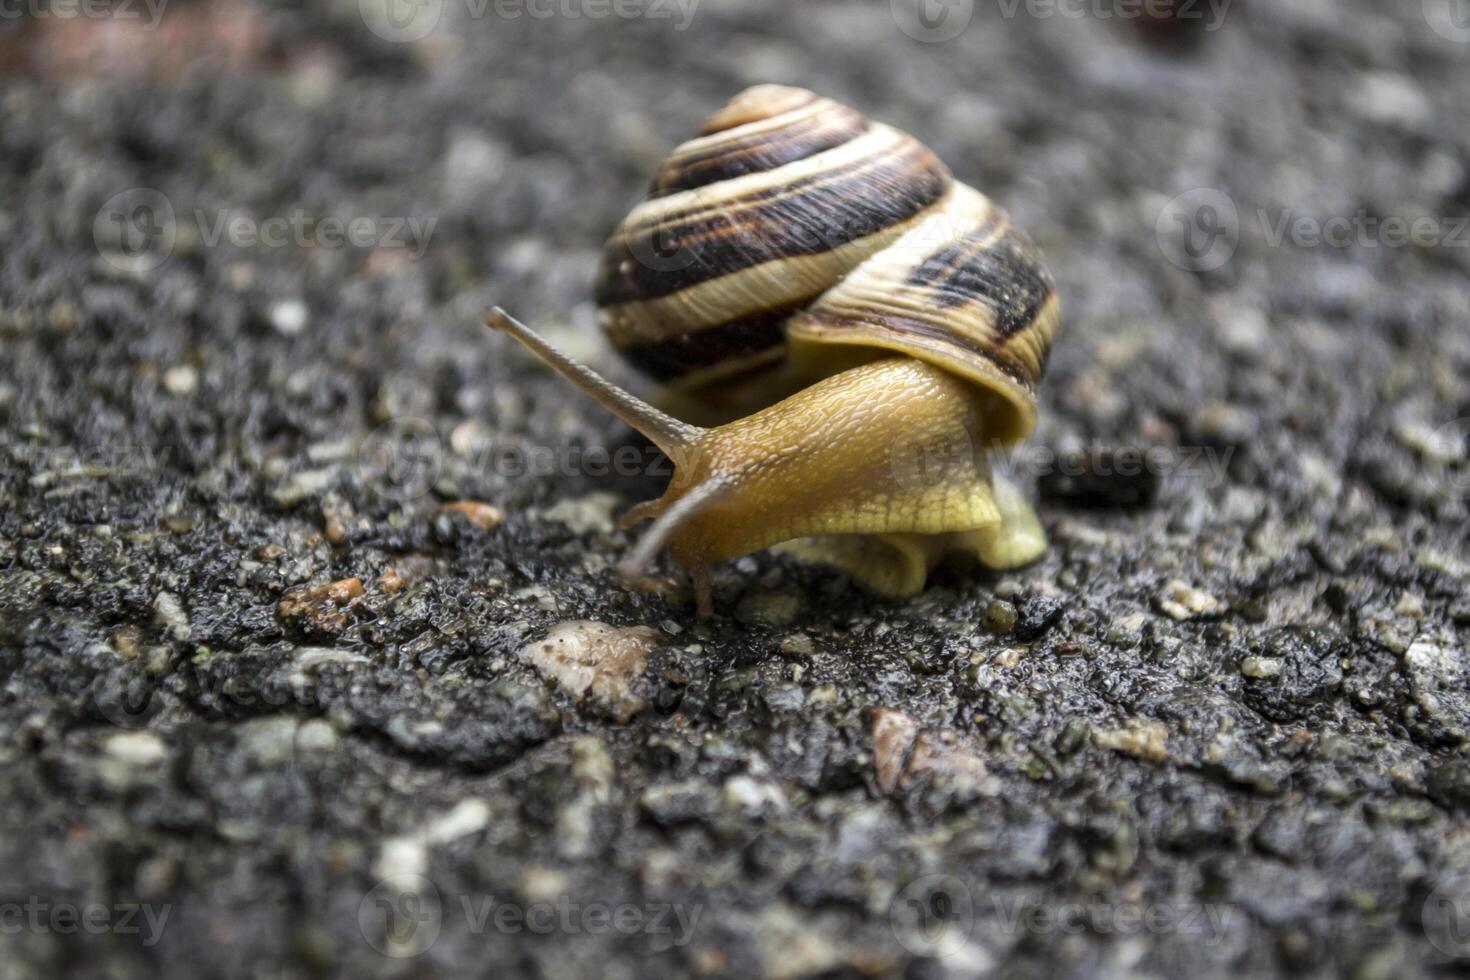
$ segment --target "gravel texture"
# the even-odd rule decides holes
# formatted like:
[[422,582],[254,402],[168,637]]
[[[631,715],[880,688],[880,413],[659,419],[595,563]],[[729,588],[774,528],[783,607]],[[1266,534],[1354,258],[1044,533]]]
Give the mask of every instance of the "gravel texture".
[[[602,19],[451,0],[418,5],[420,21],[381,21],[386,4],[169,3],[161,22],[38,11],[0,26],[0,977],[842,976],[1418,976],[1452,968],[1470,907],[1466,417],[1470,417],[1469,48],[1448,4],[1234,0],[1216,29],[1107,16],[1127,7],[980,2],[958,37],[925,41],[946,27],[888,3],[699,2]],[[1054,546],[1038,565],[1003,577],[955,563],[910,602],[876,602],[835,574],[762,553],[718,570],[716,617],[698,622],[674,568],[663,594],[626,591],[611,570],[630,545],[614,516],[663,482],[653,451],[478,320],[499,301],[623,383],[641,383],[605,353],[587,296],[599,245],[666,151],[726,97],[758,80],[804,84],[910,130],[1009,210],[1047,252],[1065,308],[1032,452],[1009,462],[1038,500]],[[1309,225],[1349,218],[1351,242],[1313,243]],[[1395,240],[1387,220],[1427,219],[1416,244]]]

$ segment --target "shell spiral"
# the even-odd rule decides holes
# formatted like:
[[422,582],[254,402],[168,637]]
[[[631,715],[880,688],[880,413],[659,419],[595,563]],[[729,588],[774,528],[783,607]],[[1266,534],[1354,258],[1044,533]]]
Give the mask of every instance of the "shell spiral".
[[706,122],[697,137],[677,147],[657,171],[647,197],[619,225],[605,246],[595,288],[600,325],[615,348],[646,375],[685,391],[757,384],[798,346],[843,345],[847,358],[831,358],[834,372],[858,360],[897,353],[932,362],[994,394],[991,434],[1004,443],[1025,437],[1035,424],[1035,396],[1058,319],[1056,290],[1037,247],[986,196],[956,180],[930,149],[911,136],[802,89],[763,84],[740,93]]

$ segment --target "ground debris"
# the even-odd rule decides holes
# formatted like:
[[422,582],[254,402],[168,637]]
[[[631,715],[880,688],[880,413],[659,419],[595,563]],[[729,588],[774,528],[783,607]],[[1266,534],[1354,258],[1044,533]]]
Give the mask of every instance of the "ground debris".
[[585,698],[608,716],[624,723],[646,706],[646,701],[633,688],[634,683],[644,670],[649,655],[659,642],[658,631],[645,627],[620,628],[596,621],[569,621],[554,626],[544,639],[533,642],[520,649],[519,657],[576,699]]

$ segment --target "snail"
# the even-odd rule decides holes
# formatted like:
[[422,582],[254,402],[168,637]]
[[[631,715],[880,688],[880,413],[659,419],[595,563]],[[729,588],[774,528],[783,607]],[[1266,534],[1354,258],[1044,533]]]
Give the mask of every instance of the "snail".
[[662,549],[691,572],[700,616],[712,613],[711,563],[774,546],[838,567],[881,596],[900,597],[918,592],[944,553],[965,550],[997,570],[1028,564],[1045,552],[1046,534],[1021,491],[992,472],[985,452],[1028,437],[1036,421],[1036,393],[1059,317],[1056,290],[1036,246],[985,196],[961,182],[917,139],[803,89],[761,84],[737,95],[659,167],[648,195],[615,229],[604,250],[594,289],[600,328],[626,360],[666,386],[661,408],[644,402],[563,354],[497,306],[485,323],[509,334],[661,449],[674,463],[674,476],[662,497],[633,506],[621,524],[655,521],[619,569],[638,582]]

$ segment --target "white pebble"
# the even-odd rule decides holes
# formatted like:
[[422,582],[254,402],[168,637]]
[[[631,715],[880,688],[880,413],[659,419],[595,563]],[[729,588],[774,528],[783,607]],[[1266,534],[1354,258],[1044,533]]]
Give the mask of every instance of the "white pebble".
[[124,763],[135,766],[148,766],[164,760],[168,754],[166,746],[158,736],[149,732],[140,731],[116,734],[107,740],[105,750],[108,755]]
[[199,378],[197,370],[193,366],[181,365],[169,369],[163,374],[162,383],[166,391],[175,396],[185,396],[194,392],[197,387]]
[[305,304],[299,300],[283,300],[274,304],[270,311],[270,319],[273,327],[284,336],[295,336],[303,331],[308,322],[309,312]]

